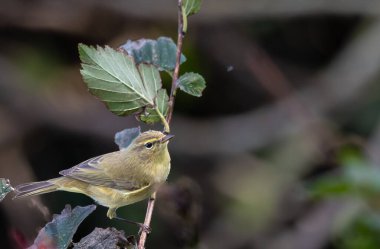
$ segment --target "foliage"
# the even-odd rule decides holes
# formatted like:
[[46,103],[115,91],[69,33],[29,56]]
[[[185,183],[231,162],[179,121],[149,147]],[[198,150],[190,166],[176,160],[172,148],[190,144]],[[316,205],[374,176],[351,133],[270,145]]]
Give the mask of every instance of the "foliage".
[[380,194],[380,168],[367,162],[365,158],[358,152],[350,150],[342,150],[340,156],[341,165],[343,165],[342,170],[337,176],[326,176],[319,179],[312,184],[311,192],[314,197],[324,197],[340,195],[355,195],[361,197],[368,198],[375,195]]
[[[143,39],[136,41],[129,41],[121,47],[119,52],[107,46],[105,48],[88,46],[79,43],[79,52],[82,63],[82,67],[81,74],[91,93],[96,96],[105,103],[108,109],[115,114],[122,116],[134,114],[142,121],[146,123],[155,123],[163,120],[167,116],[169,97],[165,89],[162,88],[162,83],[159,70],[167,70],[170,74],[173,69],[174,71],[176,46],[171,39],[165,37],[161,37],[156,40],[158,41]],[[178,87],[185,92],[194,96],[201,96],[202,92],[206,86],[205,80],[199,74],[193,73],[186,73],[179,78]],[[181,54],[181,62],[186,61],[185,57]]]
[[200,10],[201,4],[201,0],[183,0],[182,3],[182,10],[183,26],[182,30],[185,34],[187,31],[187,17],[194,14],[198,13]]
[[13,189],[8,179],[0,178],[0,201],[2,201],[5,197],[6,195],[12,191],[13,191]]
[[157,93],[156,100],[156,104],[157,110],[152,107],[146,107],[144,111],[139,117],[140,120],[146,123],[152,123],[159,122],[160,120],[160,113],[165,117],[167,116],[168,110],[168,104],[169,98],[167,94],[165,89],[160,89]]
[[187,16],[195,14],[199,12],[200,10],[201,4],[201,0],[184,0],[183,2],[183,6],[184,12]]
[[[129,40],[116,51],[108,46],[96,48],[79,43],[79,52],[82,65],[81,74],[90,92],[104,102],[108,109],[115,114],[120,116],[135,115],[140,121],[150,124],[161,122],[164,126],[164,132],[170,132],[169,124],[172,116],[175,95],[178,88],[191,95],[200,97],[206,86],[206,82],[201,75],[194,73],[186,73],[179,77],[179,67],[186,59],[181,50],[183,36],[187,29],[187,16],[197,13],[200,9],[201,0],[188,0],[183,2],[179,0],[179,30],[177,47],[171,38],[160,37],[156,40],[146,39],[140,39],[136,41]],[[120,132],[115,135],[115,141],[121,150],[126,148],[140,132],[140,128],[132,128]],[[160,71],[166,71],[172,78],[172,86],[169,97],[162,85]],[[147,234],[143,232],[140,237],[139,248],[143,248]],[[147,217],[151,216],[153,205],[148,205]]]
[[115,134],[115,142],[119,147],[120,150],[127,148],[132,142],[141,132],[140,126],[139,127],[133,128],[125,129]]
[[118,115],[122,116],[135,113],[148,106],[155,106],[155,99],[158,91],[162,86],[158,70],[154,66],[145,64],[136,65],[132,57],[116,51],[107,46],[104,49],[100,47],[96,48],[80,44],[79,49],[80,56],[82,63],[82,68],[81,73],[91,93],[100,98],[107,106],[110,111]]
[[75,207],[72,211],[70,205],[67,205],[60,215],[56,215],[51,222],[47,223],[44,228],[41,229],[33,245],[28,248],[31,249],[36,249],[40,248],[53,249],[66,249],[70,245],[72,238],[81,222],[90,214],[96,209],[96,205],[91,205],[83,207]]
[[360,215],[355,219],[351,225],[344,230],[342,236],[337,239],[336,243],[338,248],[345,249],[356,249],[360,248],[371,249],[378,249],[380,244],[380,239],[378,235],[380,234],[380,218],[379,214],[375,213],[365,213]]
[[179,88],[183,91],[189,94],[194,96],[201,97],[202,93],[206,86],[206,82],[202,76],[196,73],[186,73],[180,77],[179,80]]
[[130,236],[126,239],[123,231],[119,231],[114,228],[109,228],[105,229],[99,228],[95,228],[93,232],[86,236],[82,238],[79,242],[74,245],[73,249],[89,249],[87,248],[96,249],[118,249],[122,248],[129,249],[133,249],[137,248],[136,242],[134,236]]
[[326,176],[319,179],[312,185],[311,190],[312,196],[320,198],[345,196],[359,199],[366,207],[359,212],[356,212],[351,219],[353,220],[348,227],[341,231],[336,241],[338,248],[347,249],[354,249],[359,248],[374,249],[380,247],[380,240],[377,235],[380,234],[380,213],[378,201],[380,194],[380,168],[367,162],[366,158],[360,151],[352,150],[352,148],[343,148],[338,157],[342,166],[341,172],[335,176]]
[[[146,39],[141,39],[134,41],[129,40],[123,45],[119,47],[123,52],[132,56],[137,64],[144,63],[151,64],[155,66],[160,70],[173,71],[175,67],[176,61],[176,55],[177,47],[171,38],[165,37],[160,37],[156,40]],[[186,61],[186,57],[181,53],[181,64]]]
[[[169,125],[173,109],[175,95],[178,88],[191,95],[200,97],[206,86],[206,82],[201,75],[192,72],[186,73],[179,77],[179,66],[186,61],[186,57],[181,53],[182,41],[178,41],[178,48],[171,38],[165,37],[160,37],[156,40],[148,39],[140,39],[136,41],[129,40],[116,50],[108,46],[102,47],[79,44],[78,49],[82,67],[80,71],[90,93],[100,99],[112,113],[120,116],[135,115],[138,120],[150,124],[161,122],[165,127],[165,131],[169,132]],[[31,248],[62,249],[68,248],[78,227],[85,218],[95,210],[96,206],[77,207],[73,209],[68,205],[60,215],[54,216],[53,220],[45,225],[40,231]],[[115,141],[120,150],[125,149],[141,132],[140,127],[126,129],[115,134]],[[187,16],[197,13],[200,9],[201,0],[185,0],[179,9],[183,16],[183,22],[179,22],[180,28],[186,31]],[[96,230],[84,239],[74,248],[86,248],[89,237],[97,239],[103,236],[108,237],[112,235],[108,231]],[[169,95],[163,86],[160,71],[168,73],[172,78],[172,88]],[[6,194],[13,190],[8,181],[0,178],[0,201],[4,198]],[[136,248],[136,242],[126,241],[125,246],[129,248]],[[101,242],[90,245],[98,248]],[[116,236],[117,244],[120,236]],[[181,40],[184,34],[180,33]]]

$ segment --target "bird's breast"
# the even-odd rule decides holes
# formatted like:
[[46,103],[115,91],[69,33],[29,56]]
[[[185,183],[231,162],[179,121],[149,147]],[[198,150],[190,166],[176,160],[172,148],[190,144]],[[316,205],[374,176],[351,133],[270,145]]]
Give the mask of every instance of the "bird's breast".
[[155,169],[155,173],[153,174],[154,178],[154,182],[157,183],[161,183],[165,182],[169,174],[170,170],[170,162],[166,163],[164,163],[158,164],[156,168]]

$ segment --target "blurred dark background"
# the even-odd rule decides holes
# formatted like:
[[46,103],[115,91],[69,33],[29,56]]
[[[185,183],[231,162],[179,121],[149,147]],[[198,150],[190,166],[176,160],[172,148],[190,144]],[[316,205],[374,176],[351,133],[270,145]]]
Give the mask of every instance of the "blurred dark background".
[[[204,0],[200,14],[189,18],[189,30],[184,42],[184,52],[188,60],[181,68],[181,72],[192,71],[202,74],[208,83],[202,99],[179,93],[177,97],[172,128],[176,137],[171,144],[172,168],[167,185],[160,192],[152,223],[152,231],[146,248],[307,249],[380,249],[380,111],[380,4],[374,0],[328,0],[324,1],[272,0]],[[103,104],[88,93],[79,73],[78,43],[108,45],[116,48],[130,39],[168,37],[176,38],[176,0],[118,0],[110,1],[90,0],[68,1],[48,0],[0,0],[0,177],[9,178],[13,184],[56,177],[60,171],[96,155],[116,150],[113,138],[114,132],[139,125],[133,117],[118,117],[107,111]],[[18,249],[21,240],[30,245],[41,227],[56,213],[60,213],[65,204],[86,205],[93,203],[91,199],[78,194],[57,192],[21,201],[12,201],[10,196],[0,204],[0,248]],[[137,228],[106,219],[106,208],[100,207],[81,224],[73,241],[77,241],[97,227],[114,226],[129,235],[137,233]],[[146,201],[120,209],[119,214],[132,220],[144,221]],[[161,127],[142,126],[144,130]]]

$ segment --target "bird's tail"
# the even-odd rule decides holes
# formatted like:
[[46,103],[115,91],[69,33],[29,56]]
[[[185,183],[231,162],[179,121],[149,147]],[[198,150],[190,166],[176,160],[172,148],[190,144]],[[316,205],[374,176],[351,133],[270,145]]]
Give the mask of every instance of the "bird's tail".
[[52,180],[45,181],[26,183],[22,184],[15,187],[15,192],[16,194],[14,198],[15,199],[24,197],[37,195],[52,192],[57,190],[59,186],[53,183],[55,182],[53,181],[57,179],[50,179]]

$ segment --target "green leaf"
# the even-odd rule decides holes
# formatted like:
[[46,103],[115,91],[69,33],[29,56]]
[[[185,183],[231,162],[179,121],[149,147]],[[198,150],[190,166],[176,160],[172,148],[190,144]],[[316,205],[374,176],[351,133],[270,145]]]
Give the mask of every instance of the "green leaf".
[[72,211],[70,205],[67,205],[60,215],[56,215],[51,222],[47,223],[44,228],[41,229],[38,235],[33,244],[30,248],[50,248],[65,249],[69,246],[74,235],[77,229],[83,220],[96,209],[96,205],[91,205],[83,207],[75,207]]
[[186,15],[187,16],[189,16],[195,14],[199,12],[201,7],[201,0],[183,0],[182,3],[183,8]]
[[350,194],[353,190],[353,186],[347,181],[346,180],[339,177],[322,177],[322,178],[315,182],[314,182],[310,188],[310,194],[315,198],[322,198],[330,196],[338,196]]
[[6,195],[12,191],[13,191],[13,187],[11,186],[9,181],[8,179],[0,178],[0,201],[2,201],[5,197]]
[[141,130],[140,127],[134,127],[136,128],[131,128],[125,129],[115,134],[115,142],[119,147],[120,150],[127,148],[132,142],[135,138],[141,134]]
[[360,189],[367,192],[374,192],[379,193],[380,191],[380,169],[377,167],[373,167],[369,165],[350,165],[345,168],[344,172],[344,176],[347,181],[349,181],[351,185],[355,186]]
[[[157,97],[155,100],[155,104],[157,107],[159,111],[164,117],[167,115],[168,109],[168,104],[169,98],[167,93],[165,89],[160,89],[158,92]],[[155,109],[151,107],[147,107],[144,112],[139,116],[140,120],[146,123],[153,123],[158,122],[161,120],[159,115]]]
[[[176,45],[171,38],[165,37],[161,37],[156,40],[146,39],[141,39],[134,41],[128,40],[127,43],[121,46],[120,49],[129,55],[133,56],[137,64],[144,63],[152,64],[157,67],[161,70],[173,71],[175,67],[176,61],[176,55],[177,49]],[[186,60],[185,56],[182,53],[181,58],[181,63],[185,62]]]
[[85,82],[88,87],[90,92],[104,102],[109,110],[114,113],[121,116],[135,113],[141,110],[146,106],[154,106],[155,93],[161,88],[161,81],[158,70],[154,66],[142,64],[137,67],[133,58],[120,52],[114,50],[107,46],[104,48],[87,46],[83,44],[79,44],[79,52],[82,63],[82,68],[81,73]]
[[193,72],[189,73],[186,73],[181,76],[178,80],[178,85],[181,90],[189,94],[195,96],[200,97],[202,96],[202,92],[205,88],[206,87],[206,83],[203,77],[196,73],[191,73]]
[[161,78],[159,72],[153,65],[141,64],[138,67],[142,78],[145,83],[146,81],[148,93],[150,99],[155,99],[159,89],[161,89],[162,85]]

